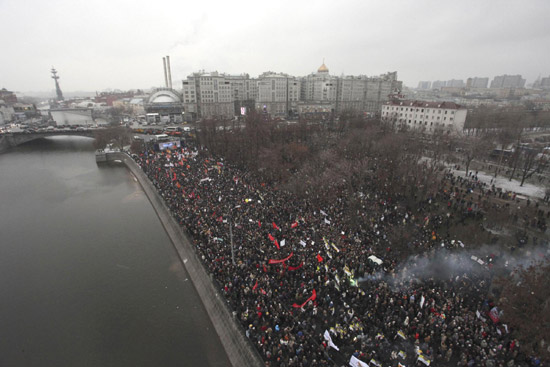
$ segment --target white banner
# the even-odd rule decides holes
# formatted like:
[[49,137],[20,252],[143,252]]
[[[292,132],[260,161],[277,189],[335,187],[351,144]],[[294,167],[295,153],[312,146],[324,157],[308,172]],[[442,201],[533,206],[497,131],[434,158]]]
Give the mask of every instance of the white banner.
[[331,338],[330,334],[328,330],[325,330],[324,337],[324,339],[328,342],[328,346],[333,348],[339,351],[339,349],[333,342]]
[[349,363],[350,366],[353,367],[368,367],[370,366],[366,363],[353,356],[351,356]]

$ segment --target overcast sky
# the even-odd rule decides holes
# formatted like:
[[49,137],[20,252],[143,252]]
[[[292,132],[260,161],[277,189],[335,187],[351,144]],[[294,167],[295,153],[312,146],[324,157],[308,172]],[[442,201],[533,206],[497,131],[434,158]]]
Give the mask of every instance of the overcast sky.
[[399,79],[415,88],[420,80],[465,79],[472,76],[489,77],[502,74],[522,74],[530,84],[539,76],[550,76],[550,0],[466,0],[355,1],[253,0],[140,1],[100,0],[0,0],[0,33],[3,41],[0,47],[0,86],[15,91],[54,91],[54,81],[49,77],[52,65],[58,70],[62,91],[150,88],[164,85],[162,57],[170,54],[174,86],[191,73],[202,69],[235,74],[248,73],[252,78],[267,70],[301,76],[317,71],[323,60],[333,75],[376,75],[397,70]]

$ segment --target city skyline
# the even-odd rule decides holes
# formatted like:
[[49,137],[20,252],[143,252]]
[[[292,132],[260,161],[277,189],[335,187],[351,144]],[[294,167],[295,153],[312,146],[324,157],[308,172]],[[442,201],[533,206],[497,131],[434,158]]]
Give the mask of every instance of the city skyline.
[[181,90],[181,81],[192,73],[200,70],[221,72],[232,75],[246,73],[254,77],[266,71],[281,72],[296,76],[305,76],[315,72],[324,61],[332,75],[361,75],[374,76],[395,71],[406,86],[415,88],[419,81],[461,79],[465,81],[470,77],[493,77],[504,74],[520,74],[531,85],[539,75],[543,77],[550,75],[550,68],[545,61],[550,55],[550,27],[545,18],[550,10],[550,3],[539,0],[529,2],[503,1],[450,3],[424,0],[416,2],[396,1],[389,3],[374,1],[365,2],[351,1],[338,8],[326,1],[304,4],[285,1],[267,5],[249,1],[227,2],[208,1],[202,5],[163,1],[141,8],[128,1],[83,3],[60,0],[44,3],[32,0],[24,4],[11,0],[4,0],[0,5],[3,14],[10,14],[0,27],[10,38],[0,56],[2,87],[19,92],[36,91],[56,91],[49,72],[53,65],[58,71],[63,92],[161,87],[164,83],[162,57],[170,54],[174,87]]

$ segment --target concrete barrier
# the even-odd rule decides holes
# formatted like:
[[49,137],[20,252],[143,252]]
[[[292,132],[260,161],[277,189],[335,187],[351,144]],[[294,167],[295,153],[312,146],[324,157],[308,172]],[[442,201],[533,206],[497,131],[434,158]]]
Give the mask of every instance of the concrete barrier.
[[137,179],[152,205],[171,240],[191,279],[219,336],[231,363],[234,367],[259,366],[264,365],[260,355],[245,335],[238,321],[234,318],[225,298],[215,286],[213,281],[197,255],[191,242],[180,226],[171,215],[169,209],[154,186],[136,162],[125,153],[108,153],[108,161],[121,160]]

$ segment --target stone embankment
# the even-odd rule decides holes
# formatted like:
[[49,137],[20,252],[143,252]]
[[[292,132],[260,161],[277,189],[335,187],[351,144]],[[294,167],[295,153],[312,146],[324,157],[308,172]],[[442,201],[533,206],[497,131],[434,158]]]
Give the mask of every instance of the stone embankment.
[[264,365],[260,355],[245,335],[234,317],[226,302],[224,297],[215,286],[213,279],[208,273],[194,250],[192,243],[171,215],[170,211],[154,186],[138,165],[126,153],[108,153],[108,161],[118,160],[122,161],[137,179],[147,196],[179,255],[209,315],[233,366],[237,367],[255,367]]

